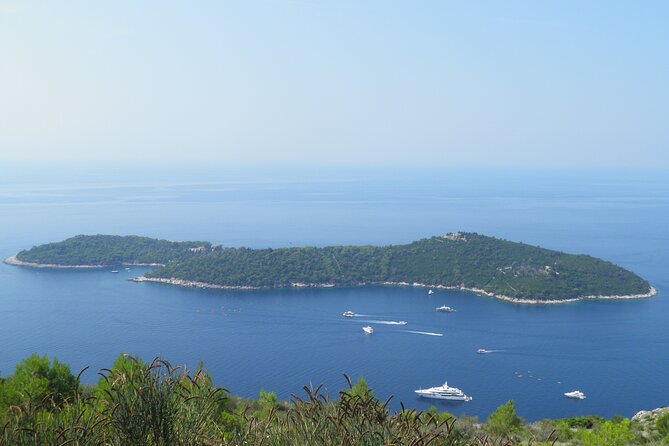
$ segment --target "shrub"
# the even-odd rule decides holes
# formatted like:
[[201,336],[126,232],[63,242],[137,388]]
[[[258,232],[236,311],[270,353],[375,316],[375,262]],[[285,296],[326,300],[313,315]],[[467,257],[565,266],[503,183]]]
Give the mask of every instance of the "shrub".
[[607,421],[601,425],[598,429],[588,430],[582,430],[578,431],[577,436],[583,446],[625,446],[630,444],[634,440],[634,436],[631,432],[629,419],[624,419],[618,423],[611,421]]
[[509,401],[501,406],[493,413],[489,417],[487,421],[487,428],[489,432],[497,436],[504,437],[510,434],[518,432],[523,424],[523,419],[516,415],[515,405],[514,401]]
[[35,354],[22,361],[16,366],[15,373],[0,383],[0,412],[4,412],[7,407],[16,405],[29,404],[34,407],[38,406],[46,408],[53,406],[61,406],[65,401],[73,396],[77,390],[78,384],[77,378],[71,374],[69,366],[60,362],[56,358],[51,363],[47,356],[39,356]]
[[656,428],[659,434],[663,437],[669,439],[669,411],[660,416],[656,421]]

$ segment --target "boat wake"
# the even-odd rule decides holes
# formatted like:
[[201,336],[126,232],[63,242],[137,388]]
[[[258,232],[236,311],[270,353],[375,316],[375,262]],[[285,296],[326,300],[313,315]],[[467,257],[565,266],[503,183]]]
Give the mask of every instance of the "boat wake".
[[405,332],[407,333],[424,335],[429,336],[436,336],[441,337],[444,335],[440,333],[426,332],[420,331],[406,330]]
[[402,321],[393,321],[373,320],[365,320],[361,322],[363,322],[376,324],[391,325],[406,325],[406,322]]

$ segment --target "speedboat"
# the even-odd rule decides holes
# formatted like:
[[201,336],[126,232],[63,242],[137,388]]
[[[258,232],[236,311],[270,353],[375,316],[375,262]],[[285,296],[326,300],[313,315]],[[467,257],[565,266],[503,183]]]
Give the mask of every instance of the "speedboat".
[[433,387],[426,389],[415,390],[415,393],[422,397],[434,399],[461,401],[471,401],[473,398],[469,396],[465,395],[463,391],[457,388],[451,387],[450,388],[446,382],[441,386]]
[[586,398],[585,394],[579,390],[575,390],[575,391],[565,393],[564,395],[569,398],[578,399],[582,400]]
[[397,325],[407,325],[407,322],[405,321],[399,321],[398,320]]
[[355,313],[349,310],[349,311],[344,312],[343,315],[345,317],[349,317],[349,318],[354,316],[355,314]]
[[491,352],[487,350],[482,348],[479,348],[476,353],[483,354]]
[[370,326],[366,326],[361,329],[366,333],[364,334],[372,335],[374,331],[372,327]]
[[445,312],[455,312],[456,310],[448,306],[444,305],[439,307],[438,308],[437,306],[436,311]]
[[431,288],[428,292],[428,295],[430,295],[434,294],[433,290]]

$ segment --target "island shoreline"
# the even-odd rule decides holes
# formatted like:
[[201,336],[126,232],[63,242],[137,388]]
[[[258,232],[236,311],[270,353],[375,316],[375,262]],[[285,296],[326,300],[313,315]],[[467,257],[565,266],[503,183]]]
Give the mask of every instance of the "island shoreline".
[[[354,286],[376,285],[381,286],[410,287],[469,292],[479,296],[492,298],[515,304],[528,305],[549,305],[573,303],[588,300],[632,300],[650,298],[657,295],[657,289],[651,286],[647,293],[630,295],[598,296],[582,296],[574,298],[555,300],[523,299],[502,295],[498,295],[481,289],[464,287],[402,282],[394,282],[387,281],[379,282],[360,283]],[[140,283],[144,282],[157,283],[190,288],[227,290],[248,291],[287,288],[334,288],[339,285],[331,283],[302,283],[298,282],[283,286],[243,286],[221,285],[175,278],[159,278],[141,276],[127,280]]]
[[74,265],[52,264],[47,264],[28,262],[21,261],[14,255],[3,260],[3,263],[14,266],[17,266],[40,269],[86,269],[84,270],[111,268],[115,266],[124,266],[153,267],[164,266],[163,264],[155,263],[125,262],[118,264],[88,265]]

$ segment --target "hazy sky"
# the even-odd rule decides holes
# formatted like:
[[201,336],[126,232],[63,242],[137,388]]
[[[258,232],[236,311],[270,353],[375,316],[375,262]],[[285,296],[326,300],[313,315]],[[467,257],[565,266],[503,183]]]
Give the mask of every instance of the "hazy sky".
[[483,164],[488,166],[669,167],[669,1],[486,1],[246,0],[237,2],[97,1],[0,1],[0,162],[161,162],[199,164],[372,165],[453,166]]

